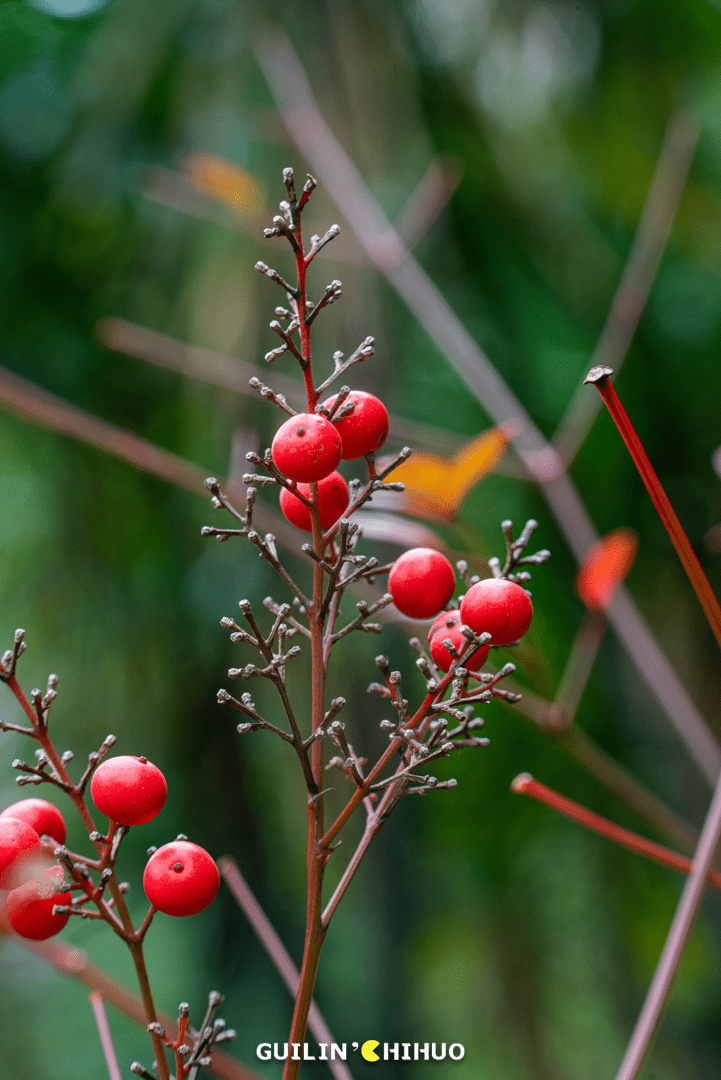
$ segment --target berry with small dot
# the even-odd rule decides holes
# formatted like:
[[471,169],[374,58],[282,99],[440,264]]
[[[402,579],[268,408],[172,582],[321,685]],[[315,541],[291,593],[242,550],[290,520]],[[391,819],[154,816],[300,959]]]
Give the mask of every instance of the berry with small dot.
[[341,438],[335,426],[325,417],[319,414],[300,413],[292,417],[279,428],[273,440],[271,450],[273,460],[278,470],[291,480],[306,483],[317,482],[332,473],[337,467],[341,458]]
[[144,870],[143,884],[148,901],[158,910],[166,914],[177,917],[189,916],[200,912],[212,902],[218,891],[220,882],[218,869],[212,857],[201,847],[186,840],[177,840],[163,846],[152,854]]

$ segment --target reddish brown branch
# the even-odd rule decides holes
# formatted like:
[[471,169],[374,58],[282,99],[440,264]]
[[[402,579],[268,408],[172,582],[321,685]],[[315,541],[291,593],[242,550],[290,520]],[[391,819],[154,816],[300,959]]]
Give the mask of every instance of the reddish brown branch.
[[639,473],[701,604],[716,639],[721,649],[721,608],[686,534],[650,462],[634,428],[609,379],[612,372],[607,366],[591,369],[585,381],[595,384],[615,423],[630,453]]
[[[660,864],[688,875],[694,869],[692,860],[664,846],[620,826],[591,811],[536,780],[526,772],[516,777],[511,785],[512,792],[525,794],[545,804],[602,836]],[[721,891],[721,873],[712,869],[708,873],[708,882]]]

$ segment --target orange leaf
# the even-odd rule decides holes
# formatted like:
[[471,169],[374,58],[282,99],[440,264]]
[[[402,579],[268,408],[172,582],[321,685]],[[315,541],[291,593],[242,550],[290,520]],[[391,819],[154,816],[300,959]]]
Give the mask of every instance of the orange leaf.
[[578,572],[575,585],[577,594],[589,610],[596,612],[604,611],[609,605],[614,592],[630,571],[633,565],[638,545],[638,536],[633,530],[626,528],[619,528],[601,539],[586,555]]
[[429,514],[448,520],[454,519],[461,504],[472,488],[495,468],[503,456],[507,445],[513,433],[508,429],[494,428],[479,435],[465,446],[451,459],[425,452],[414,453],[410,459],[402,464],[388,476],[393,482],[402,481],[405,485],[403,500],[406,510],[419,516]]
[[195,152],[186,158],[184,164],[184,172],[187,179],[197,190],[218,200],[240,215],[259,210],[262,199],[261,187],[252,175],[220,158],[205,153]]

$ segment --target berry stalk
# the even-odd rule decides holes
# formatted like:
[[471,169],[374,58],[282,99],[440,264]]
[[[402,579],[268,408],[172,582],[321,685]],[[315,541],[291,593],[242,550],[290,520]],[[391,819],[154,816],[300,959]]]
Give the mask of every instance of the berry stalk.
[[[311,748],[311,768],[315,789],[308,797],[306,928],[299,984],[288,1043],[304,1043],[320,957],[326,931],[322,923],[322,885],[329,852],[322,850],[319,840],[323,833],[323,782],[324,758],[323,739],[315,739]],[[325,664],[324,649],[324,575],[323,564],[325,545],[320,520],[317,481],[310,484],[310,513],[314,559],[312,602],[308,613],[311,638],[311,729],[313,734],[321,728],[324,716]],[[308,414],[314,414],[319,395],[314,388],[311,353],[311,330],[307,315],[306,262],[301,227],[302,200],[296,207],[291,203],[294,226],[295,253],[297,276],[296,312],[299,323],[303,375],[305,383]],[[283,1080],[296,1080],[301,1064],[289,1055],[284,1065]]]

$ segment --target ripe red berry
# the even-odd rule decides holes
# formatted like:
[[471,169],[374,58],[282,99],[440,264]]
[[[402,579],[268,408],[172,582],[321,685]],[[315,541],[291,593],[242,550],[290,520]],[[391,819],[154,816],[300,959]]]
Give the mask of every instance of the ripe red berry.
[[517,584],[501,578],[487,578],[473,585],[465,595],[460,607],[461,620],[478,634],[485,632],[491,633],[491,644],[496,645],[505,645],[516,641],[522,637],[529,628],[533,615],[532,602],[527,592]]
[[64,819],[60,811],[51,803],[43,799],[30,797],[19,801],[8,807],[0,813],[0,820],[6,817],[11,817],[24,821],[34,829],[39,836],[46,835],[51,837],[60,844],[65,843],[66,829]]
[[167,784],[161,771],[144,757],[118,756],[106,760],[100,764],[93,775],[91,783],[91,796],[98,809],[112,820],[122,825],[133,826],[147,823],[159,813],[165,803],[167,795]]
[[[445,639],[450,639],[459,656],[468,646],[468,641],[461,633],[462,622],[459,610],[441,612],[431,626],[428,639],[432,658],[435,664],[444,672],[448,672],[454,659],[452,655],[443,643]],[[463,666],[470,671],[474,672],[479,670],[483,665],[489,653],[489,645],[481,646],[467,659],[463,661]]]
[[[351,391],[343,403],[341,410],[349,401],[355,406],[349,414],[333,422],[342,440],[342,460],[354,460],[379,449],[387,437],[389,426],[389,419],[387,411],[381,400],[369,393],[362,391]],[[337,394],[322,403],[329,411],[335,403]]]
[[277,468],[290,479],[306,483],[319,481],[335,470],[341,458],[341,437],[333,424],[321,414],[302,413],[292,417],[278,429],[272,443],[272,457]]
[[[331,527],[343,514],[348,506],[349,498],[348,487],[344,478],[337,472],[333,472],[318,482],[318,503],[321,528],[325,530]],[[295,495],[285,488],[281,488],[280,497],[280,509],[287,520],[297,528],[310,533],[312,529],[310,510]],[[298,483],[299,493],[307,498],[310,494],[310,484]]]
[[14,817],[7,816],[0,819],[0,888],[12,888],[18,884],[17,876],[25,871],[28,865],[42,857],[42,850],[38,833],[26,822]]
[[177,840],[161,847],[151,856],[144,871],[143,884],[148,901],[160,911],[173,916],[188,916],[200,912],[212,902],[218,891],[220,882],[218,869],[213,859],[203,848],[188,841]]
[[32,880],[9,893],[7,899],[7,911],[8,921],[17,934],[29,939],[43,940],[55,935],[63,929],[69,918],[69,914],[53,914],[53,906],[58,905],[70,905],[70,895],[57,891],[63,880],[62,866],[56,865],[47,869],[39,880]]
[[398,610],[409,617],[421,619],[437,615],[453,595],[455,587],[455,575],[452,565],[443,554],[433,548],[414,548],[404,553],[394,564],[389,574],[388,589]]

